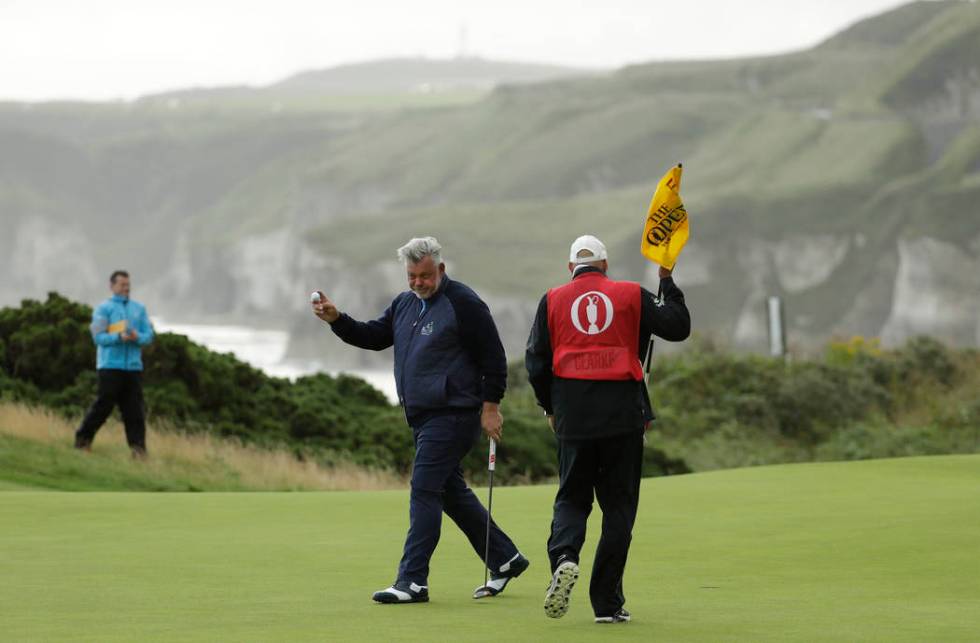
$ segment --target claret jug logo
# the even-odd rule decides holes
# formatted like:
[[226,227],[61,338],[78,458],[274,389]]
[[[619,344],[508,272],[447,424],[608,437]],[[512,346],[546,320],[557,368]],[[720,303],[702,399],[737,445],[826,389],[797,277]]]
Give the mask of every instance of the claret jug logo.
[[606,294],[596,291],[589,291],[576,298],[571,307],[571,319],[574,326],[579,332],[589,335],[597,335],[607,330],[613,321],[614,313],[612,301]]

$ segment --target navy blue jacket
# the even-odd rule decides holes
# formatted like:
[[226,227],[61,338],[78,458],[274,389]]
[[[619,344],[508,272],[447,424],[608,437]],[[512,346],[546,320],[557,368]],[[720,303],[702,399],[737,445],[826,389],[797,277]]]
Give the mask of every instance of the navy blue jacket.
[[506,389],[507,366],[505,352],[488,307],[471,288],[443,274],[439,289],[427,300],[422,300],[409,290],[398,295],[381,316],[373,321],[361,322],[344,313],[331,324],[332,331],[346,343],[365,349],[381,350],[394,345],[394,372],[399,400],[410,422],[427,415],[477,408],[485,401],[499,403]]

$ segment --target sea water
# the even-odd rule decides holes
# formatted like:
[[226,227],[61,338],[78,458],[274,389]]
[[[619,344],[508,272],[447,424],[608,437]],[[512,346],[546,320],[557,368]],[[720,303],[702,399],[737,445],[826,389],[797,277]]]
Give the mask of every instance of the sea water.
[[[322,362],[315,360],[289,360],[285,358],[289,340],[289,332],[279,330],[266,330],[236,325],[190,324],[154,318],[153,323],[157,332],[169,332],[183,335],[215,352],[228,353],[274,377],[283,377],[293,380],[303,375],[326,372],[336,376],[339,372],[325,369]],[[397,400],[392,370],[354,370],[343,371],[362,378],[381,391],[394,404]]]

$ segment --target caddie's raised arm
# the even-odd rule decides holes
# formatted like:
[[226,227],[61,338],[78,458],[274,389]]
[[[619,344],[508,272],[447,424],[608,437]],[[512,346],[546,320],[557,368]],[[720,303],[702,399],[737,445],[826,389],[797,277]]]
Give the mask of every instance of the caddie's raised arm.
[[661,298],[658,298],[646,289],[642,287],[642,309],[640,331],[640,352],[643,353],[651,334],[672,342],[683,341],[689,337],[691,329],[690,312],[686,305],[683,293],[674,282],[671,271],[662,267],[659,270]]

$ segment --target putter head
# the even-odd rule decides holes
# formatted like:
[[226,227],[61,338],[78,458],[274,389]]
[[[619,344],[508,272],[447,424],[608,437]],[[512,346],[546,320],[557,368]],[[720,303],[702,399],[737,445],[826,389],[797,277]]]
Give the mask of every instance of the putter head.
[[497,596],[499,594],[504,590],[511,579],[511,577],[504,576],[492,579],[484,585],[479,587],[474,590],[473,598],[477,599]]

